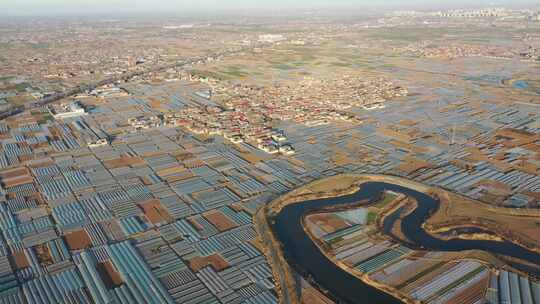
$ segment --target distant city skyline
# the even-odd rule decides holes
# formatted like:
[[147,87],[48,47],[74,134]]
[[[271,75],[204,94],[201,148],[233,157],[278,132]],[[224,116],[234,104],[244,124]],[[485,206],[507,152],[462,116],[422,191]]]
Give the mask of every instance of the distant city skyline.
[[389,0],[380,1],[358,0],[297,0],[293,1],[281,0],[266,1],[232,0],[225,1],[211,0],[183,0],[179,1],[171,0],[95,0],[91,1],[85,0],[17,0],[16,2],[8,0],[0,0],[0,11],[5,14],[28,15],[51,14],[77,14],[100,13],[158,13],[165,12],[178,14],[227,12],[242,11],[302,10],[328,8],[332,9],[359,8],[367,8],[380,9],[384,8],[427,9],[480,6],[539,6],[538,1],[528,0],[483,0],[475,2],[459,0],[455,1],[449,0],[411,0],[407,1]]

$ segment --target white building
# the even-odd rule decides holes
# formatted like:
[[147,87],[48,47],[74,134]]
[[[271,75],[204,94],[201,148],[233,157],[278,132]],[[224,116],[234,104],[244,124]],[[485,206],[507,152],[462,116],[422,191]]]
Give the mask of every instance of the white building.
[[95,148],[102,147],[108,145],[108,141],[105,139],[97,139],[99,140],[88,143],[88,147],[91,148]]
[[266,34],[264,35],[259,35],[259,42],[275,43],[278,42],[286,40],[286,39],[283,35],[277,34]]
[[63,104],[54,106],[54,105],[49,107],[49,111],[52,116],[56,119],[61,119],[81,116],[86,115],[85,109],[81,106],[80,102],[76,101],[70,104]]

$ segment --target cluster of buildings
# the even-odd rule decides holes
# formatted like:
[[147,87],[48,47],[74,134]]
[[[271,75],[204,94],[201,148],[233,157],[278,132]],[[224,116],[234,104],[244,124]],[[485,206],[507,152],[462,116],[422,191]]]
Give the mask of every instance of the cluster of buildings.
[[335,79],[323,79],[305,78],[294,86],[278,85],[263,88],[243,85],[223,85],[216,88],[215,98],[221,102],[228,108],[239,110],[246,113],[253,113],[271,119],[287,121],[313,126],[328,124],[333,121],[357,122],[355,116],[350,114],[349,110],[354,107],[366,106],[368,108],[375,108],[391,99],[406,96],[408,92],[406,88],[400,87],[385,79],[368,80],[358,77],[345,76]]
[[239,144],[248,143],[255,147],[270,154],[281,153],[285,155],[292,155],[296,152],[293,147],[287,143],[287,138],[283,131],[275,128],[272,128],[267,121],[259,120],[256,121],[249,118],[243,113],[232,110],[224,110],[218,107],[208,107],[204,108],[194,107],[187,107],[177,112],[166,114],[160,117],[154,115],[131,118],[128,121],[135,131],[143,129],[155,128],[163,126],[176,127],[182,127],[195,134],[210,136],[221,136],[227,140],[234,144]]
[[128,123],[132,126],[134,132],[136,132],[145,129],[157,128],[162,126],[164,121],[157,116],[153,115],[140,115],[135,117],[131,118],[128,119]]
[[258,40],[259,42],[268,43],[276,43],[287,40],[287,39],[284,35],[278,34],[266,34],[262,35],[259,35]]
[[[408,95],[407,89],[396,85],[383,78],[367,80],[354,77],[347,76],[336,80],[305,79],[294,87],[284,86],[276,86],[263,88],[225,82],[206,77],[203,82],[212,86],[212,98],[219,101],[219,104],[209,100],[210,93],[199,91],[194,93],[197,101],[167,112],[161,117],[154,115],[129,118],[128,123],[136,130],[168,126],[181,126],[196,134],[221,136],[235,144],[248,143],[269,154],[280,153],[286,155],[295,155],[295,149],[287,140],[285,133],[281,130],[272,126],[274,121],[289,121],[310,126],[326,125],[333,121],[357,122],[355,115],[345,112],[350,108],[362,106],[367,110],[383,109],[388,100]],[[190,75],[189,80],[198,83],[201,79]]]
[[[294,155],[295,148],[289,143],[283,130],[272,127],[272,121],[290,121],[311,126],[324,125],[336,120],[354,122],[354,116],[343,111],[352,107],[362,105],[368,110],[384,108],[386,100],[408,95],[407,89],[396,86],[384,79],[366,81],[351,77],[345,77],[336,81],[326,81],[310,79],[305,80],[293,88],[276,86],[268,88],[261,88],[220,82],[214,79],[207,80],[216,88],[213,96],[221,104],[213,104],[208,93],[195,95],[207,101],[191,104],[166,114],[160,120],[157,116],[129,118],[129,123],[136,129],[159,127],[160,125],[181,126],[196,134],[219,135],[235,144],[249,143],[263,151],[272,154],[280,153],[286,155]],[[324,100],[319,100],[323,92],[335,94]],[[191,81],[198,81],[191,76]]]
[[508,59],[516,57],[517,53],[516,51],[509,47],[478,45],[465,45],[461,44],[445,45],[439,45],[440,43],[429,41],[422,41],[422,42],[411,44],[404,47],[394,48],[394,51],[400,54],[419,57],[436,58],[450,58],[477,57],[500,58]]

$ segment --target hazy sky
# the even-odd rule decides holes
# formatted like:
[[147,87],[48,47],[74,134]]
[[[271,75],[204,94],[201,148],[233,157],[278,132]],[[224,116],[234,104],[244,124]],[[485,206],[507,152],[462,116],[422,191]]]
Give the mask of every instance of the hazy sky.
[[389,7],[399,6],[406,7],[428,7],[465,5],[473,3],[477,5],[518,5],[538,4],[539,0],[475,0],[471,1],[459,0],[0,0],[0,12],[11,14],[39,14],[72,13],[139,12],[169,12],[173,13],[210,12],[244,10],[284,10],[312,9],[321,8],[336,8]]

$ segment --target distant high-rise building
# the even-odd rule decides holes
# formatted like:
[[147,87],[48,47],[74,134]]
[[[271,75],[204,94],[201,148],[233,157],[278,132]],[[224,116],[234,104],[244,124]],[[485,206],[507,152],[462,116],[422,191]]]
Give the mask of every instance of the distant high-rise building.
[[462,9],[445,11],[438,12],[439,17],[452,18],[481,18],[496,17],[500,17],[507,16],[510,12],[509,10],[502,8],[487,8],[483,9],[466,10]]

